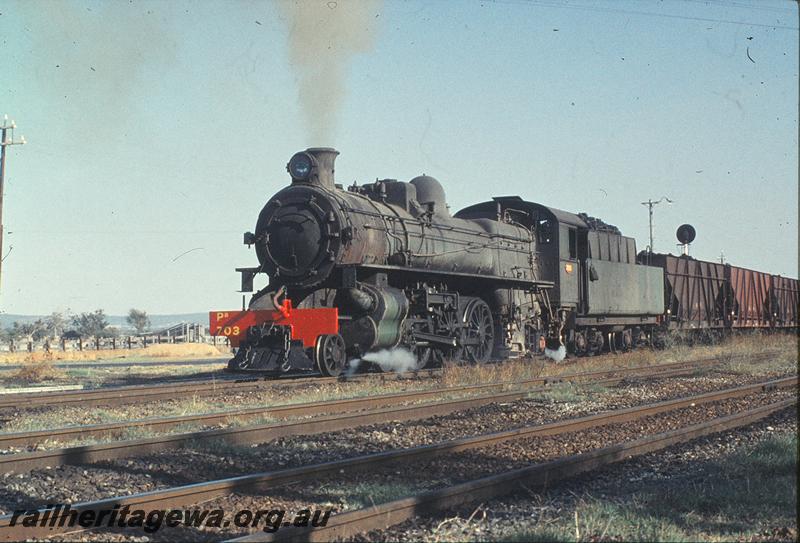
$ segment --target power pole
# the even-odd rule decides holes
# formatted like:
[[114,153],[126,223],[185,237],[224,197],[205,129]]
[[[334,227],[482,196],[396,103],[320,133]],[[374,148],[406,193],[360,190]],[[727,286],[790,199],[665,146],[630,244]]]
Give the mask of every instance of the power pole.
[[666,196],[662,196],[659,200],[655,201],[649,198],[647,202],[642,202],[641,204],[648,207],[649,211],[649,240],[648,253],[653,253],[653,209],[655,205],[657,205],[663,201],[665,201],[669,204],[675,203]]
[[[14,130],[17,126],[12,119],[9,124],[8,116],[5,114],[2,126],[0,126],[0,281],[2,276],[3,244],[3,237],[4,229],[2,221],[3,200],[5,175],[6,171],[6,147],[13,145],[18,145],[27,143],[22,135],[19,140],[14,140]],[[10,137],[7,135],[9,130],[12,132]]]

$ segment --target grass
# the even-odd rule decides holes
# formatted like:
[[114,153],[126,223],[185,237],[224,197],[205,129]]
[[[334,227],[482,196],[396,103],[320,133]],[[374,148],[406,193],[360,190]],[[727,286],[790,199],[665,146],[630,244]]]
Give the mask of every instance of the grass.
[[768,439],[756,445],[743,448],[718,460],[704,462],[697,474],[691,472],[677,480],[653,482],[628,495],[611,498],[581,497],[572,511],[562,511],[560,515],[538,520],[535,525],[509,532],[506,539],[514,541],[719,541],[780,538],[773,531],[788,534],[796,540],[798,442],[796,434],[783,434]]
[[341,496],[343,502],[348,509],[356,509],[368,507],[378,504],[396,500],[415,494],[417,490],[416,486],[410,484],[393,482],[388,484],[374,483],[359,483],[352,487],[345,489]]
[[500,363],[475,366],[463,364],[457,361],[446,360],[443,366],[441,381],[443,386],[454,386],[476,384],[483,384],[493,382],[512,381],[537,378],[547,368],[544,359],[517,359]]
[[732,359],[726,362],[723,367],[727,372],[743,375],[749,375],[754,376],[777,372],[782,373],[784,372],[797,371],[797,358],[782,354],[774,356],[768,360],[755,362],[747,360],[737,359]]
[[553,385],[541,392],[537,392],[529,394],[529,399],[536,400],[545,400],[560,403],[576,403],[594,396],[609,392],[610,389],[601,385],[593,384],[580,384],[565,382]]
[[186,445],[186,448],[222,457],[240,455],[251,449],[250,445],[232,443],[220,438],[213,438],[211,439],[193,440]]
[[121,348],[115,350],[109,349],[96,350],[88,347],[81,351],[67,351],[53,350],[49,353],[38,351],[30,353],[25,351],[19,352],[0,352],[0,363],[11,363],[36,362],[44,360],[75,361],[114,360],[134,360],[141,361],[164,358],[175,359],[200,357],[205,358],[224,357],[228,356],[225,348],[219,348],[212,345],[197,343],[182,343],[178,344],[158,344],[130,350]]
[[[541,376],[554,376],[579,372],[609,370],[639,366],[651,366],[713,357],[722,359],[723,365],[720,369],[756,375],[777,372],[798,371],[798,338],[791,334],[773,334],[749,333],[733,336],[707,344],[696,343],[692,345],[678,342],[668,350],[657,350],[645,348],[626,353],[579,358],[568,358],[564,364],[547,364],[541,371]],[[764,352],[777,353],[769,361],[757,363],[748,360]],[[518,364],[523,361],[516,361],[511,364]]]
[[428,481],[420,483],[408,483],[401,481],[392,481],[388,482],[361,482],[353,484],[345,484],[337,483],[336,487],[330,487],[323,485],[319,490],[320,494],[338,498],[345,509],[350,510],[364,508],[400,499],[417,494],[442,485],[435,481]]
[[20,369],[3,381],[19,384],[33,384],[48,381],[61,381],[64,377],[64,373],[53,365],[52,360],[42,360],[38,361],[32,361],[24,363]]
[[[157,382],[160,377],[172,378],[219,370],[223,367],[221,361],[219,365],[204,364],[179,366],[164,365],[142,366],[132,367],[121,363],[110,366],[91,368],[57,367],[53,366],[53,361],[45,361],[59,373],[53,373],[48,379],[58,382],[49,383],[62,385],[73,384],[79,384],[86,388],[93,388],[108,384],[120,385],[129,384],[143,384],[147,381]],[[21,370],[0,371],[0,388],[18,386],[23,383],[29,383],[34,381],[21,381],[16,376]],[[35,367],[44,362],[26,362],[22,365]]]

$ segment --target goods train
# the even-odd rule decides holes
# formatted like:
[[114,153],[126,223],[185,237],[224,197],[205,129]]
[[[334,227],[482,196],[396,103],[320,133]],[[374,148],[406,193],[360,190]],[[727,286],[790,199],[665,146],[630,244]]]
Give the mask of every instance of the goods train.
[[412,353],[418,368],[451,359],[475,363],[565,349],[578,356],[658,342],[670,329],[796,328],[798,316],[798,281],[723,264],[704,262],[688,257],[636,251],[635,240],[597,218],[555,209],[514,196],[499,196],[451,214],[441,183],[426,174],[405,182],[387,178],[345,189],[334,181],[334,165],[338,152],[330,148],[311,148],[295,154],[286,166],[292,183],[274,195],[261,210],[253,233],[244,233],[244,243],[255,248],[259,266],[239,269],[243,292],[252,292],[255,275],[267,274],[269,285],[253,294],[246,310],[210,312],[211,333],[227,336],[236,350],[229,369],[273,374],[315,372],[337,376],[351,360],[379,350],[404,349]]

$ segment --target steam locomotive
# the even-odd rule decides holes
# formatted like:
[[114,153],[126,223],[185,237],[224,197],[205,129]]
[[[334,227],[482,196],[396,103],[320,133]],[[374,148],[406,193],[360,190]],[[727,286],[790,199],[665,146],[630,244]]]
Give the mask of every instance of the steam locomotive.
[[[244,243],[255,248],[259,266],[239,269],[243,292],[252,292],[254,276],[263,272],[269,276],[269,285],[252,295],[247,310],[210,312],[211,333],[227,336],[237,352],[229,364],[230,370],[267,372],[271,374],[317,372],[330,376],[339,374],[350,360],[381,349],[405,348],[413,354],[419,368],[452,359],[476,363],[558,350],[561,346],[578,355],[618,349],[625,350],[656,340],[669,328],[732,328],[740,315],[760,311],[757,326],[797,327],[797,280],[778,278],[754,299],[738,298],[723,266],[707,285],[705,270],[694,270],[695,259],[637,252],[634,240],[599,219],[552,208],[514,196],[497,197],[451,214],[441,183],[425,174],[406,182],[385,179],[344,189],[334,179],[336,149],[314,147],[295,154],[286,166],[292,183],[274,195],[260,212],[254,233],[244,233]],[[760,319],[773,309],[776,315]]]

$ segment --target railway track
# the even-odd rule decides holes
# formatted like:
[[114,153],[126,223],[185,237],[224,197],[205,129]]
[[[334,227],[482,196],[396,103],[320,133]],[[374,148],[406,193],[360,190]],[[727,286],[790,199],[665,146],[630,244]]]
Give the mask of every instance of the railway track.
[[[78,362],[74,361],[56,362],[52,364],[54,368],[63,369],[118,368],[124,369],[128,367],[181,366],[226,365],[229,358],[208,358],[192,360],[155,360],[131,361],[124,359],[118,359],[114,361],[103,360]],[[15,370],[19,370],[26,366],[22,364],[4,364],[0,366],[0,372]]]
[[542,489],[567,478],[634,457],[662,450],[674,445],[712,434],[748,425],[797,404],[797,398],[773,403],[675,430],[647,436],[637,440],[617,443],[588,452],[569,456],[495,475],[472,480],[422,494],[332,516],[326,526],[311,529],[288,527],[273,534],[258,532],[229,540],[236,543],[268,541],[327,541],[344,538],[378,529],[384,529],[421,515],[444,511],[469,503],[482,502],[523,490],[530,492]]
[[[0,434],[0,446],[22,445],[33,446],[48,439],[78,438],[111,433],[120,433],[132,428],[149,426],[162,429],[192,422],[217,422],[240,416],[308,417],[322,413],[342,413],[305,419],[248,426],[190,432],[133,440],[125,440],[24,453],[0,455],[0,474],[70,464],[82,464],[133,457],[218,440],[237,445],[261,443],[284,437],[336,431],[372,424],[394,421],[405,421],[445,415],[493,403],[512,402],[526,398],[530,393],[548,390],[546,386],[534,387],[541,382],[539,378],[523,381],[453,387],[369,397],[288,405],[219,414],[189,416],[67,428],[15,434]],[[434,396],[457,395],[495,390],[486,394],[433,402],[406,404]],[[646,377],[670,377],[687,373],[687,367],[674,367]],[[616,384],[630,376],[616,375],[592,380],[593,384],[606,385]]]
[[[0,450],[15,447],[34,448],[47,442],[112,437],[143,428],[159,431],[190,424],[201,425],[258,417],[292,418],[296,420],[216,430],[203,430],[156,437],[49,449],[33,452],[0,455],[0,473],[17,472],[32,469],[139,456],[165,450],[189,446],[212,439],[240,445],[265,442],[282,437],[340,430],[394,420],[411,420],[452,413],[494,403],[521,400],[531,393],[544,391],[550,384],[591,379],[594,384],[611,385],[640,372],[645,367],[636,367],[625,370],[580,373],[550,378],[535,378],[521,381],[459,386],[363,397],[227,411],[205,414],[127,421],[14,433],[0,433]],[[659,372],[645,374],[645,378],[659,378],[683,375],[696,369],[704,361],[693,361],[659,366]],[[454,398],[446,401],[407,405],[403,404],[421,401],[433,396]],[[322,414],[329,415],[308,420],[297,420]],[[482,392],[488,394],[466,397],[461,396]]]
[[[112,387],[90,390],[68,391],[49,393],[14,394],[13,397],[0,397],[0,413],[45,407],[72,406],[88,407],[93,406],[116,406],[186,397],[205,397],[217,395],[223,392],[227,394],[254,392],[268,388],[317,385],[340,382],[342,378],[322,377],[313,379],[307,378],[269,380],[262,378],[240,378],[233,377],[218,379],[155,385],[139,385]],[[586,372],[561,376],[541,377],[541,384],[545,384],[565,380],[581,375],[585,378],[604,375],[610,371],[629,372],[655,371],[692,364],[712,364],[719,361],[718,357],[710,357],[701,359],[613,370]],[[432,378],[441,374],[441,369],[430,369],[417,372],[358,374],[347,380],[351,381]],[[754,361],[763,360],[775,355],[775,353],[761,353],[749,358]]]
[[[267,416],[278,418],[299,417],[368,409],[418,400],[433,396],[475,392],[482,390],[506,389],[536,385],[548,386],[555,383],[581,380],[639,373],[645,367],[635,367],[628,370],[620,370],[572,374],[555,377],[540,377],[514,382],[501,382],[459,386],[387,394],[369,397],[344,399],[233,410],[202,414],[136,420],[48,429],[44,430],[14,433],[0,433],[0,450],[11,447],[34,447],[47,441],[63,441],[74,439],[98,438],[119,435],[132,429],[143,428],[159,431],[189,424],[199,425],[220,423],[232,418],[243,419]],[[659,371],[651,375],[657,377],[678,375],[684,370],[705,361],[677,363],[658,367]]]
[[[498,443],[540,436],[550,436],[608,425],[633,421],[683,408],[712,403],[798,385],[796,376],[598,414],[539,425],[448,441],[406,449],[394,450],[295,468],[261,473],[82,503],[70,506],[73,511],[98,511],[126,507],[145,509],[170,509],[205,502],[234,493],[278,488],[283,485],[302,481],[315,482],[328,475],[347,476],[357,472],[370,471],[388,464],[403,463],[418,465],[420,461],[471,449],[484,448]],[[534,486],[544,481],[550,482],[632,456],[656,450],[697,437],[747,424],[796,404],[796,397],[768,404],[748,411],[626,443],[619,444],[505,473],[482,478],[413,497],[333,516],[327,526],[311,531],[285,529],[274,535],[283,539],[324,540],[351,535],[396,524],[424,511],[453,507],[460,504],[489,498],[514,491],[521,484]],[[47,536],[76,529],[10,526],[11,515],[0,517],[0,540],[16,540]],[[241,538],[246,541],[260,541],[266,534],[258,533]]]
[[194,381],[187,383],[151,385],[134,385],[84,390],[47,393],[26,393],[0,398],[0,410],[18,410],[42,407],[67,406],[110,406],[174,398],[180,395],[206,395],[220,392],[223,388],[227,391],[241,391],[256,390],[264,386],[263,382],[256,379],[240,380],[215,378],[211,380]]
[[80,426],[71,426],[60,428],[18,433],[0,434],[0,449],[11,447],[34,447],[46,441],[94,438],[118,435],[135,428],[147,428],[153,430],[164,430],[189,424],[211,424],[224,422],[233,418],[242,419],[267,416],[278,418],[295,418],[326,414],[351,412],[417,401],[431,397],[494,390],[504,390],[515,386],[523,388],[532,384],[540,384],[540,378],[517,382],[503,382],[451,387],[385,394],[376,396],[351,398],[236,410],[232,410],[212,413],[118,422]]
[[[255,377],[232,377],[215,379],[154,385],[141,385],[119,386],[88,390],[68,391],[49,393],[16,394],[8,398],[0,397],[0,412],[41,407],[70,406],[116,406],[184,397],[198,397],[213,396],[222,392],[229,393],[252,392],[269,388],[313,385],[340,382],[341,378],[323,377],[315,379],[297,378],[270,379]],[[441,370],[434,369],[403,373],[390,373],[358,374],[348,380],[352,381],[398,379],[416,379],[436,376]]]

